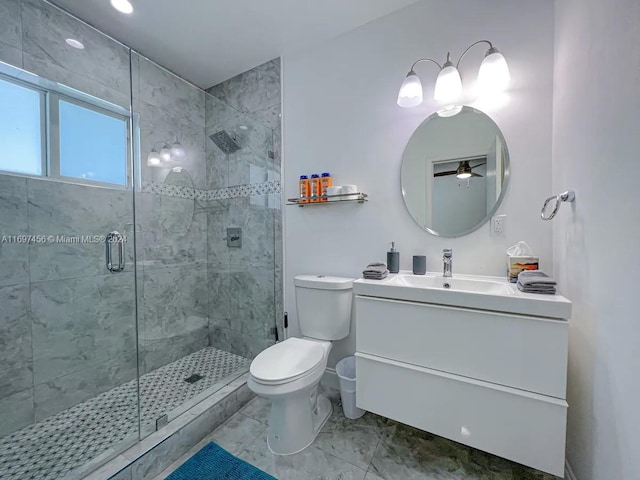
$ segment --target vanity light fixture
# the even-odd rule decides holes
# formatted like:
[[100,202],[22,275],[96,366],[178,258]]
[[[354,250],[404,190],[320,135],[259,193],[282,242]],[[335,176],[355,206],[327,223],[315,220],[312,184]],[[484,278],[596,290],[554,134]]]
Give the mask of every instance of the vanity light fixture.
[[163,162],[169,162],[171,159],[171,148],[168,144],[164,144],[164,145],[160,150],[159,154],[162,161]]
[[400,88],[397,100],[399,106],[409,108],[421,105],[423,98],[423,91],[421,82],[414,69],[417,64],[423,62],[432,62],[440,69],[436,82],[434,92],[434,99],[444,104],[451,104],[457,100],[463,91],[459,68],[460,62],[472,47],[485,42],[489,47],[481,64],[478,75],[478,82],[480,89],[484,92],[495,92],[504,89],[510,81],[509,69],[505,58],[489,40],[481,40],[471,44],[463,53],[454,65],[449,52],[443,65],[430,58],[423,58],[416,61],[411,67]]
[[110,0],[112,7],[119,11],[119,12],[127,14],[131,14],[133,11],[133,7],[130,1],[128,0]]
[[171,160],[176,161],[181,161],[185,159],[186,157],[186,152],[184,148],[180,143],[180,142],[176,140],[176,142],[171,146],[170,151],[170,156]]
[[147,165],[151,167],[157,167],[161,165],[162,161],[159,152],[158,152],[154,149],[152,149],[147,158]]
[[186,151],[177,139],[172,145],[165,141],[156,142],[147,157],[147,166],[154,167],[162,167],[181,162],[187,159]]

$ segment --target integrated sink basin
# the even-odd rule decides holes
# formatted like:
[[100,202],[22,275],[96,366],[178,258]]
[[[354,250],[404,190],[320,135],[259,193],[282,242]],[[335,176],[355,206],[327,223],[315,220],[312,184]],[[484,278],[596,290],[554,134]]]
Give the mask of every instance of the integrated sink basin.
[[407,274],[397,274],[390,278],[388,283],[395,286],[432,289],[441,289],[453,291],[460,291],[502,295],[509,295],[515,293],[515,287],[511,284],[490,280],[466,277],[457,277],[427,276]]
[[424,275],[414,275],[408,271],[402,271],[397,274],[391,274],[382,281],[360,279],[354,282],[354,294],[359,295],[459,307],[497,311],[562,319],[570,318],[572,302],[559,295],[524,294],[504,278],[500,277],[455,274],[451,277],[443,277],[441,273],[428,273]]

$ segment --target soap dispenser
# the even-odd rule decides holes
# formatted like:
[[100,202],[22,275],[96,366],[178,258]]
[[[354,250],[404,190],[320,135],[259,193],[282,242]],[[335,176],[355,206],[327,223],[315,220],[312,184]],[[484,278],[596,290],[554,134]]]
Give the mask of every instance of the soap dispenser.
[[391,248],[389,252],[387,252],[387,267],[390,273],[399,273],[399,254],[395,247],[395,242],[391,242]]

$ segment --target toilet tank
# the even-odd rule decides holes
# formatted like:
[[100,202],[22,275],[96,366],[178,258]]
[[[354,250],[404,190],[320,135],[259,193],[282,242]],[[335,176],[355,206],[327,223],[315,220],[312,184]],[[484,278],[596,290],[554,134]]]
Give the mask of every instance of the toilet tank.
[[338,340],[346,337],[349,333],[351,318],[353,278],[349,278],[318,275],[299,275],[294,278],[297,315],[301,336],[324,340]]

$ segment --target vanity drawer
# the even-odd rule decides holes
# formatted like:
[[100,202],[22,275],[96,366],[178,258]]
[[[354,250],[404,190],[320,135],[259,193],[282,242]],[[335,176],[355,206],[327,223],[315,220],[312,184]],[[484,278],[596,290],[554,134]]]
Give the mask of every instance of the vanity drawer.
[[357,351],[446,372],[560,398],[565,398],[568,338],[568,322],[527,316],[367,297],[356,296],[356,333]]
[[563,476],[565,452],[565,438],[567,403],[563,400],[491,384],[356,352],[356,395],[358,407],[432,433],[555,475]]

